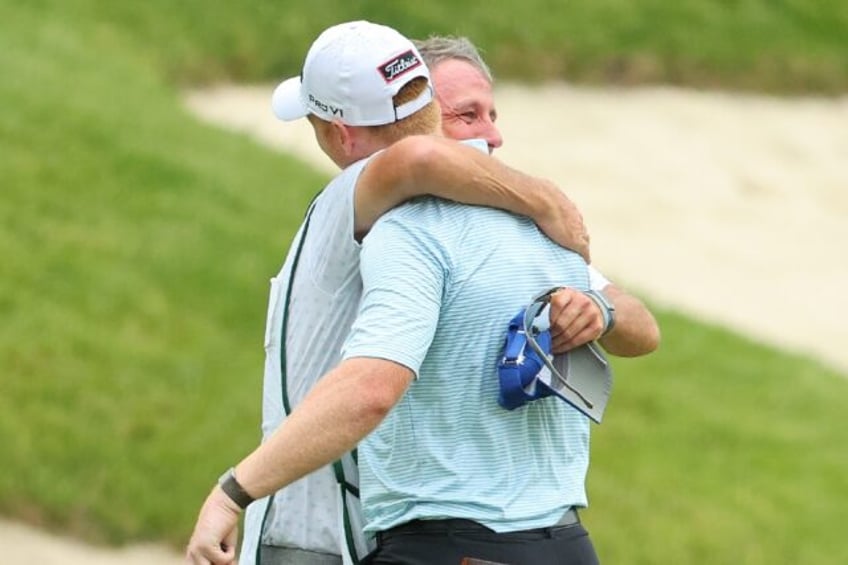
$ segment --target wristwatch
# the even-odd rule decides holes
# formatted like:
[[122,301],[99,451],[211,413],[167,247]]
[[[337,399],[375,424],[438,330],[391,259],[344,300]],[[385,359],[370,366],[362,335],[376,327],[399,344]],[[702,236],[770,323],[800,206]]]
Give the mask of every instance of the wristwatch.
[[218,483],[224,493],[228,495],[230,499],[242,509],[245,509],[255,499],[249,495],[237,480],[234,474],[234,468],[230,468],[219,478]]
[[604,317],[604,329],[601,335],[603,336],[609,333],[614,328],[616,320],[615,313],[615,307],[606,297],[601,291],[592,290],[584,291],[584,293],[594,300],[599,307]]

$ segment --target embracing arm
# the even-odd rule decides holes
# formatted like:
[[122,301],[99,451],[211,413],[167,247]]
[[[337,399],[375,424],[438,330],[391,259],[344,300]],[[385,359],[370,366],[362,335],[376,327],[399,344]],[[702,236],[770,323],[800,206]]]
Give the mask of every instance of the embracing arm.
[[[379,424],[392,407],[398,402],[413,379],[412,370],[395,363],[373,358],[353,358],[343,362],[319,381],[303,401],[269,439],[237,465],[234,475],[241,486],[252,498],[263,497],[332,462],[351,449]],[[240,509],[219,486],[215,486],[202,507],[186,552],[186,562],[194,564],[230,565],[235,563],[235,550]]]
[[303,401],[295,408],[282,426],[263,444],[236,467],[236,474],[241,484],[254,498],[272,493],[315,470],[336,460],[345,453],[355,448],[360,441],[377,426],[400,399],[413,379],[413,371],[396,363],[374,358],[353,358],[344,361],[336,368],[320,379]]
[[645,305],[637,298],[614,285],[610,284],[603,289],[603,293],[616,309],[616,323],[611,331],[599,339],[600,343],[607,352],[614,355],[624,357],[632,357],[644,355],[652,352],[659,346],[660,338],[660,330],[655,318]]
[[418,135],[405,138],[392,145],[374,157],[365,168],[357,184],[355,200],[356,235],[364,235],[382,214],[401,203],[414,197],[428,194],[468,204],[487,206],[503,209],[529,217],[554,241],[577,252],[589,262],[589,238],[584,226],[582,216],[575,206],[556,185],[549,181],[529,176],[470,146],[443,137]]

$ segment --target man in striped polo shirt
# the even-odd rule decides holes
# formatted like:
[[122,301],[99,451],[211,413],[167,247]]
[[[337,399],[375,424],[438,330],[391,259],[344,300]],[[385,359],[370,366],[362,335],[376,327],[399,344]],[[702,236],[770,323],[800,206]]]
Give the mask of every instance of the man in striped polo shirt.
[[576,517],[575,509],[588,505],[584,485],[589,458],[589,420],[560,399],[546,398],[509,412],[498,404],[499,385],[496,366],[509,320],[537,293],[561,284],[582,291],[590,290],[587,267],[580,255],[553,244],[530,220],[495,209],[467,206],[432,198],[422,198],[389,211],[371,228],[360,255],[364,298],[343,354],[341,386],[345,377],[362,373],[362,394],[380,388],[379,407],[387,414],[374,431],[358,445],[360,484],[366,533],[377,534],[378,546],[374,563],[458,563],[466,556],[512,563],[597,563],[588,535]]

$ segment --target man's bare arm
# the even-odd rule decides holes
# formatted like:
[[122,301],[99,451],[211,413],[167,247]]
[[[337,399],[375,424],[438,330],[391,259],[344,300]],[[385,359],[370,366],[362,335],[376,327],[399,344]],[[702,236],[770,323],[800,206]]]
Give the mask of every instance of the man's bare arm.
[[412,371],[396,363],[374,358],[355,358],[346,360],[319,380],[306,397],[269,439],[236,467],[237,476],[247,491],[255,497],[270,494],[313,471],[336,460],[352,449],[381,422],[388,412],[401,398],[414,377]]
[[554,183],[527,175],[470,146],[443,137],[418,135],[409,137],[397,142],[373,158],[360,176],[356,189],[355,214],[355,227],[358,237],[364,235],[382,214],[408,199],[427,194],[469,204],[488,206],[508,210],[531,218],[555,242],[577,252],[589,261],[589,238],[584,225],[582,216],[574,204]]
[[[234,474],[241,487],[253,498],[263,497],[332,462],[353,448],[380,423],[389,411],[401,398],[414,377],[411,370],[395,363],[378,359],[355,358],[345,361],[321,378],[305,398],[269,439],[237,465]],[[201,510],[186,552],[186,562],[199,565],[235,563],[235,547],[240,509],[217,485],[209,494]]]
[[616,323],[612,331],[600,338],[599,342],[608,353],[622,357],[632,357],[644,355],[656,350],[660,342],[660,330],[655,318],[645,305],[637,298],[611,283],[603,289],[603,293],[616,309]]

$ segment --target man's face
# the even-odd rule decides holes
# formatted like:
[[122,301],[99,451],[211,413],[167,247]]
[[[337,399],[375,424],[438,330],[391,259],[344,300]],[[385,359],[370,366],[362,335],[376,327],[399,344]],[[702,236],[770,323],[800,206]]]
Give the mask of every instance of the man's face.
[[431,70],[431,76],[442,113],[442,129],[445,136],[459,140],[478,138],[485,139],[491,152],[502,145],[503,141],[500,133],[495,124],[497,117],[491,85],[480,71],[468,62],[453,59],[441,62]]

